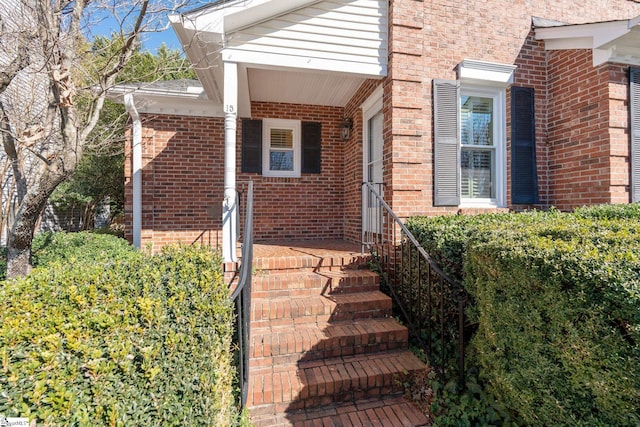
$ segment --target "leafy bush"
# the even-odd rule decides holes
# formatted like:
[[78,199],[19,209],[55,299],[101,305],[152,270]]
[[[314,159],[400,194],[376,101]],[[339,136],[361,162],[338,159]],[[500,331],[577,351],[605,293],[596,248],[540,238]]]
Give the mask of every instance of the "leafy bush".
[[623,219],[640,218],[640,203],[634,203],[632,204],[620,204],[598,205],[577,208],[573,211],[575,215],[582,218],[603,219]]
[[32,262],[34,266],[45,266],[54,261],[70,262],[86,261],[92,263],[99,263],[124,256],[134,251],[133,247],[125,240],[105,233],[83,232],[72,233],[58,232],[45,232],[35,236],[32,246]]
[[421,241],[437,257],[458,257],[446,262],[449,274],[464,278],[465,287],[472,297],[467,312],[470,322],[477,324],[478,329],[467,349],[467,388],[460,393],[453,384],[435,384],[436,396],[434,406],[439,424],[462,425],[486,422],[529,425],[640,425],[640,273],[640,217],[637,205],[585,207],[570,215],[555,211],[518,214],[483,215],[472,217],[453,216],[429,219],[415,218],[409,222]]
[[[219,268],[221,259],[207,250],[191,247],[165,249],[161,254],[152,256],[137,252],[125,252],[124,256],[103,256],[103,252],[90,250],[100,262],[79,259],[71,263],[72,255],[59,256],[57,249],[40,258],[40,265],[27,278],[3,283],[0,292],[0,415],[29,417],[40,425],[118,426],[139,425],[231,425],[237,422],[233,388],[234,369],[232,358],[233,308]],[[69,253],[82,252],[82,245],[68,245]],[[117,244],[113,251],[121,252]]]
[[470,347],[472,357],[480,367],[489,392],[514,413],[519,423],[526,425],[639,425],[640,418],[640,220],[598,222],[564,215],[551,221],[544,221],[517,229],[485,231],[470,242],[466,259],[466,284],[477,305],[478,331]]

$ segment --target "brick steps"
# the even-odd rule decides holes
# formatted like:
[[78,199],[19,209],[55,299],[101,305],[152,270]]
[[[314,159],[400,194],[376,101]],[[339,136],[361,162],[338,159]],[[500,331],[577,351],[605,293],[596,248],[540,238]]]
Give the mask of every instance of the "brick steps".
[[287,427],[305,427],[328,426],[356,427],[369,426],[394,427],[407,427],[427,425],[429,421],[420,411],[401,397],[396,396],[379,399],[363,399],[356,402],[341,403],[328,407],[316,408],[305,410],[292,411],[275,415],[268,415],[256,416],[252,418],[256,425],[263,425]]
[[292,272],[288,274],[282,274],[264,273],[255,275],[252,285],[252,298],[292,297],[315,295],[375,291],[379,289],[379,279],[377,274],[371,271],[360,269],[345,269],[334,271],[306,272]]
[[331,255],[321,256],[309,254],[302,254],[298,256],[269,257],[259,258],[255,258],[253,265],[258,273],[264,270],[285,272],[316,271],[338,271],[347,269],[360,268],[365,264],[368,258],[367,256],[358,254],[338,255]]
[[327,359],[266,367],[253,367],[250,375],[248,404],[256,414],[296,410],[358,399],[377,397],[403,391],[402,379],[424,369],[424,364],[408,350],[403,351],[385,352]]
[[386,317],[391,315],[392,302],[390,297],[379,291],[325,295],[290,298],[286,297],[266,298],[256,298],[252,299],[251,315],[252,327],[260,327],[290,325],[301,323],[322,323],[330,321],[351,320],[362,318]]
[[288,326],[265,328],[254,328],[251,333],[251,350],[252,366],[268,366],[296,362],[302,360],[307,361],[335,357],[372,353],[389,350],[407,348],[408,333],[406,328],[391,318],[375,318],[343,321],[320,324],[296,324],[292,327]]
[[337,251],[319,254],[303,251],[297,256],[290,256],[296,249],[287,247],[288,255],[283,257],[270,256],[254,259],[254,275],[252,285],[251,330],[248,408],[253,422],[259,427],[290,426],[422,426],[428,423],[427,418],[402,398],[402,379],[426,368],[408,349],[408,330],[391,317],[392,299],[379,291],[379,275],[364,268],[368,257],[357,254]]

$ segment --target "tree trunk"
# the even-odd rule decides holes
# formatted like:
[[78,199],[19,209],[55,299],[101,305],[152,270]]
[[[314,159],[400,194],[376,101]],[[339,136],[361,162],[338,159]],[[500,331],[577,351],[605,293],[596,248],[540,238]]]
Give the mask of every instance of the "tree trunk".
[[45,174],[38,184],[29,189],[18,209],[14,222],[8,237],[7,247],[8,251],[7,256],[7,278],[10,279],[24,276],[30,273],[32,268],[31,261],[31,248],[35,230],[39,219],[49,197],[58,185],[64,178],[64,174]]

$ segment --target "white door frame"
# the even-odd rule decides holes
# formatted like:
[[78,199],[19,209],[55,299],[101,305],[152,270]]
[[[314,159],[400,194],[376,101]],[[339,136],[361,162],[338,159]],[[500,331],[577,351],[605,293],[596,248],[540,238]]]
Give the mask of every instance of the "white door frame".
[[[369,145],[370,140],[369,121],[372,118],[383,110],[383,88],[380,84],[377,89],[365,100],[361,106],[362,112],[362,132],[363,138],[362,143],[363,151],[363,181],[368,181]],[[365,241],[365,233],[368,231],[375,231],[368,225],[369,209],[368,192],[363,185],[362,192],[362,205],[361,216],[362,240]]]

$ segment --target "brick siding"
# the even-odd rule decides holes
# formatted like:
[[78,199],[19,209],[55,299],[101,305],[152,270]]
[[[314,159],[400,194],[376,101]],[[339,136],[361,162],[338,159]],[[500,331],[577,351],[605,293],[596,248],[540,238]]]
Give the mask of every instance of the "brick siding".
[[[593,68],[590,50],[545,51],[543,42],[535,40],[531,27],[533,16],[574,23],[630,18],[640,14],[640,3],[624,0],[596,0],[585,2],[550,0],[532,2],[499,0],[444,1],[392,0],[390,4],[389,69],[386,79],[367,81],[344,108],[284,104],[252,103],[252,114],[255,119],[274,118],[322,122],[322,174],[304,174],[299,178],[269,178],[240,172],[241,127],[238,123],[238,182],[252,178],[256,191],[256,239],[333,238],[360,239],[361,186],[363,179],[362,104],[378,85],[384,85],[384,125],[383,172],[386,198],[399,216],[452,214],[460,210],[456,207],[433,207],[433,125],[432,79],[456,79],[456,67],[464,58],[517,65],[513,84],[535,88],[537,166],[540,204],[534,207],[569,209],[579,205],[598,203],[625,203],[629,201],[628,67],[610,63]],[[145,115],[143,142],[143,245],[199,241],[214,245],[220,241],[220,218],[209,213],[223,202],[224,119],[174,116]],[[527,207],[510,205],[510,97],[507,89],[507,208],[520,209]],[[126,223],[131,225],[131,160],[127,150],[126,183]],[[341,141],[338,128],[343,117],[350,117],[355,121],[350,141]],[[464,209],[462,213],[483,213],[484,209]]]

